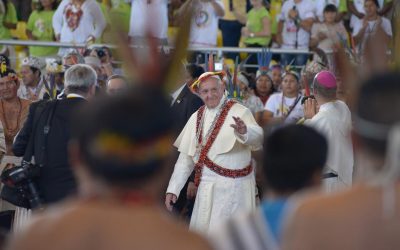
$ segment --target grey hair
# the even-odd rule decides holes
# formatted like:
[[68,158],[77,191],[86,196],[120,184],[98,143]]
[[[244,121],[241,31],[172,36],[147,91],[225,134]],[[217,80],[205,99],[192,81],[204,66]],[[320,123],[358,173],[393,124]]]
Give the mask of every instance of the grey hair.
[[65,87],[68,92],[75,92],[75,91],[87,93],[92,86],[96,84],[97,80],[97,74],[95,70],[89,66],[84,64],[76,64],[67,69],[65,73]]
[[327,88],[324,86],[323,86],[315,79],[313,83],[313,87],[317,92],[317,94],[325,98],[332,99],[336,98],[337,87],[333,88]]

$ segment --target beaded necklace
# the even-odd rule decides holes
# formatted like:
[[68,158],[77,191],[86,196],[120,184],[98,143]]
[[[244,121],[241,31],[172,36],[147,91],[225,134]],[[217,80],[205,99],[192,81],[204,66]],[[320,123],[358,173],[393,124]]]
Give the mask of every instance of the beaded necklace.
[[198,158],[200,154],[200,152],[204,146],[206,142],[207,142],[210,135],[214,129],[218,119],[227,102],[227,99],[225,99],[222,105],[219,107],[218,112],[214,118],[210,127],[207,132],[207,133],[204,138],[204,141],[202,137],[201,139],[203,133],[202,132],[204,124],[205,114],[205,110],[202,111],[204,111],[202,115],[198,129],[196,131],[196,144],[197,142],[195,157]]
[[19,123],[21,118],[22,110],[22,104],[20,98],[18,98],[19,107],[18,116],[16,127],[11,129],[9,125],[8,120],[6,116],[6,113],[4,107],[4,103],[2,99],[1,101],[2,113],[2,117],[4,121],[4,128],[6,132],[6,133],[9,137],[13,137],[19,129],[20,124]]

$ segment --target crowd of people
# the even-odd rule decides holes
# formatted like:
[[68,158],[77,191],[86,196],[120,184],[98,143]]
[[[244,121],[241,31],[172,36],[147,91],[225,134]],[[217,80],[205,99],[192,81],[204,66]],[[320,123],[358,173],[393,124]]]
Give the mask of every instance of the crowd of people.
[[[120,0],[98,2],[94,0],[42,0],[36,1],[24,0],[28,6],[32,5],[32,11],[27,18],[24,8],[16,9],[12,1],[2,0],[3,11],[0,15],[4,20],[1,28],[0,39],[11,39],[10,31],[16,28],[18,20],[26,21],[26,34],[29,40],[48,41],[57,41],[69,43],[111,43],[113,38],[112,25],[117,23],[129,36],[134,46],[143,44],[146,33],[143,27],[151,23],[150,34],[159,45],[173,44],[173,29],[179,29],[186,11],[190,9],[194,11],[189,43],[192,48],[217,46],[219,30],[223,41],[219,46],[238,47],[266,47],[288,49],[313,49],[318,48],[331,55],[333,43],[345,43],[355,55],[362,53],[365,41],[371,35],[382,29],[387,37],[386,46],[390,46],[390,42],[393,35],[391,22],[393,10],[393,1],[362,1],[340,0],[336,1],[310,0],[282,1],[246,0],[132,0],[131,3]],[[30,46],[28,55],[38,57],[61,56],[65,55],[65,50],[54,47],[42,47]],[[309,58],[309,54],[284,54],[274,56],[284,66],[289,64],[304,66]],[[13,56],[13,46],[5,46],[3,52]],[[255,55],[250,54],[247,63],[258,64]],[[235,60],[238,53],[225,53],[225,57]]]
[[[114,64],[114,51],[107,47],[80,50],[31,47],[31,55],[23,60],[17,69],[6,55],[0,55],[0,151],[1,159],[0,248],[17,249],[261,249],[397,249],[400,245],[397,235],[400,230],[400,127],[400,96],[399,73],[389,70],[387,55],[379,52],[386,51],[392,36],[390,22],[386,17],[394,5],[388,1],[365,0],[361,2],[296,0],[266,2],[261,0],[185,0],[132,0],[131,6],[121,0],[100,4],[93,0],[41,0],[28,22],[28,38],[89,43],[103,39],[116,15],[132,25],[122,26],[131,39],[119,41],[118,51],[125,54],[122,66]],[[224,45],[238,47],[241,36],[246,47],[279,47],[289,49],[318,48],[313,60],[304,54],[281,54],[278,59],[267,50],[245,60],[259,66],[253,71],[236,64],[232,70],[225,64],[220,72],[212,55],[201,63],[184,61],[186,52],[157,50],[158,46],[168,44],[168,25],[178,25],[191,13],[190,33],[180,35],[191,47],[216,46],[218,28],[222,31]],[[4,13],[15,10],[12,3],[3,1]],[[46,25],[42,33],[35,29],[38,23]],[[237,58],[236,53],[225,53],[224,57]],[[14,22],[3,21],[5,30]],[[362,51],[359,60],[353,60],[358,51]],[[350,26],[353,39],[347,39]],[[331,49],[336,57],[326,56]],[[132,43],[143,45],[132,49]],[[380,42],[379,48],[370,44]]]

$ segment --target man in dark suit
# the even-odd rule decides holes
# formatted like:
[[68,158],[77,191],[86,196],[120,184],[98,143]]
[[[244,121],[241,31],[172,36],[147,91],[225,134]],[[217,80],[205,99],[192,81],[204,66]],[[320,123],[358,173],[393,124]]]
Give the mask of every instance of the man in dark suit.
[[67,153],[67,147],[70,136],[70,127],[71,115],[79,108],[87,102],[86,100],[95,95],[95,85],[97,78],[95,71],[87,65],[78,64],[69,68],[65,74],[65,88],[66,98],[59,100],[37,102],[31,105],[27,120],[15,140],[13,147],[13,151],[16,156],[24,156],[28,143],[32,136],[33,142],[33,154],[36,164],[40,166],[40,175],[36,181],[42,201],[45,204],[56,202],[76,192],[76,182],[69,164]]
[[186,69],[184,83],[180,88],[173,93],[172,97],[173,99],[171,108],[174,115],[175,128],[177,135],[181,132],[191,115],[199,108],[203,105],[203,103],[199,96],[198,96],[191,91],[190,86],[204,71],[202,67],[195,64],[189,64],[184,68]]
[[[203,102],[200,97],[195,94],[191,91],[190,86],[204,71],[202,67],[195,64],[188,64],[185,68],[185,83],[177,90],[172,94],[172,99],[171,110],[174,117],[174,129],[176,132],[176,138],[182,130],[193,113],[197,111],[203,104]],[[185,208],[187,206],[188,198],[190,198],[189,200],[193,200],[194,191],[191,191],[189,197],[186,194],[188,185],[190,181],[190,177],[189,180],[185,185],[181,192],[183,194],[179,196],[178,201],[174,204],[175,210],[179,213],[185,213],[182,215],[186,217],[190,216],[191,211],[190,206]],[[178,159],[178,151],[175,158]],[[182,211],[183,209],[188,211]],[[195,189],[194,185],[190,185],[194,187]]]

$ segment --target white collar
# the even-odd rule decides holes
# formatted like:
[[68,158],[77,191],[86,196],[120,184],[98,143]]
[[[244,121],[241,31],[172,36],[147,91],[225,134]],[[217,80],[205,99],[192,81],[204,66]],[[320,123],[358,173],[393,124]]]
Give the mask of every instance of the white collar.
[[70,98],[78,98],[87,99],[83,96],[78,94],[72,93],[67,95],[67,99]]
[[172,93],[171,97],[172,95],[172,101],[171,105],[173,105],[181,93],[184,88],[186,84],[186,83],[184,84],[178,89],[173,93]]

